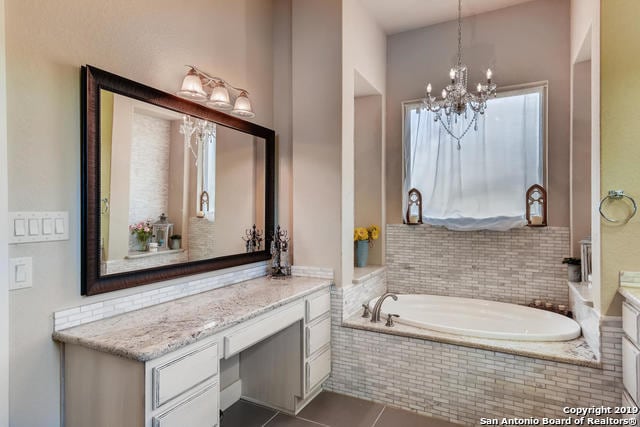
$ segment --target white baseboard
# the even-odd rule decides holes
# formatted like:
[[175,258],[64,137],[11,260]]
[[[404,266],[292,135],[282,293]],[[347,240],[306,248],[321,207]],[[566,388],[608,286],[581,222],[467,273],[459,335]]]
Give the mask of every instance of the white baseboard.
[[220,392],[220,408],[223,412],[225,410],[239,400],[240,400],[242,391],[242,380],[240,379],[228,386]]

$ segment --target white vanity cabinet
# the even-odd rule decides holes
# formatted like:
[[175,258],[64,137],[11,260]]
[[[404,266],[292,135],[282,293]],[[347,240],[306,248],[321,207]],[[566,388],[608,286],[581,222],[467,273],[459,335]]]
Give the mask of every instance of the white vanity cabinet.
[[[292,414],[299,412],[321,389],[331,370],[331,351],[330,347],[331,327],[329,286],[325,286],[313,292],[297,298],[288,298],[286,303],[245,320],[237,322],[193,343],[144,361],[94,349],[59,338],[64,344],[64,423],[66,427],[106,426],[133,427],[219,427],[220,395],[220,359],[238,358],[243,398]],[[167,342],[167,348],[171,348],[171,342]]]
[[[622,358],[623,380],[624,390],[622,398],[623,406],[628,407],[636,406],[640,399],[640,354],[639,341],[640,310],[637,305],[628,300],[623,303],[623,313],[622,317],[623,323],[623,330],[625,335],[622,339]],[[638,414],[631,414],[624,417],[632,417],[640,420]]]
[[65,344],[64,357],[65,427],[105,426],[134,427],[172,427],[177,426],[204,427],[217,427],[219,415],[219,384],[218,375],[219,367],[218,338],[212,337],[182,348],[151,361],[141,362],[94,350],[78,345]]

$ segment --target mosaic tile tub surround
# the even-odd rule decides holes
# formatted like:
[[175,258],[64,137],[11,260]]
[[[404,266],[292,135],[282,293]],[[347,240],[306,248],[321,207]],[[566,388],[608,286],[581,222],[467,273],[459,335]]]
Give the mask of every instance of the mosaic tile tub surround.
[[387,249],[386,258],[388,290],[397,293],[442,295],[484,299],[519,304],[528,304],[533,299],[541,299],[561,304],[568,304],[567,274],[566,267],[560,261],[570,253],[570,238],[569,229],[565,227],[523,228],[502,232],[481,231],[459,232],[426,225],[418,226],[409,226],[401,224],[389,224],[387,228]]
[[612,321],[602,326],[602,355],[600,368],[546,360],[476,348],[344,327],[341,320],[344,306],[341,289],[333,289],[332,296],[332,373],[324,388],[329,390],[401,408],[467,425],[480,425],[481,417],[551,417],[566,418],[563,407],[620,406],[622,390],[621,371],[621,321]]

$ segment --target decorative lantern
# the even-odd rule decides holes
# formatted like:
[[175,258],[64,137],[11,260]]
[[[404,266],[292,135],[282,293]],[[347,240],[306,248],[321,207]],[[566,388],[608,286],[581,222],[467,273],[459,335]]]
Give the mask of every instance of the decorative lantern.
[[527,225],[531,227],[543,227],[547,226],[547,194],[545,189],[541,185],[535,184],[526,191],[526,215]]
[[159,220],[155,222],[152,226],[152,232],[155,237],[159,249],[169,249],[169,238],[173,232],[173,224],[169,223],[165,214],[163,212]]
[[406,224],[415,225],[423,223],[422,218],[422,196],[418,189],[412,188],[408,194],[408,203],[406,215]]
[[209,195],[207,191],[203,191],[200,196],[199,206],[199,210],[197,213],[197,217],[200,218],[204,218],[205,216],[205,212],[209,212]]

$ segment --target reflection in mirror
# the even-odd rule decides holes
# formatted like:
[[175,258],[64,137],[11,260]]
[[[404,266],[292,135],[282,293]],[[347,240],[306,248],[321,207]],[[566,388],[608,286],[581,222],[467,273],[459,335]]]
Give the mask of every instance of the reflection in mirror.
[[254,223],[259,230],[265,228],[265,141],[252,135],[108,91],[100,90],[100,225],[101,275],[106,275],[245,253],[247,246],[243,238]]

